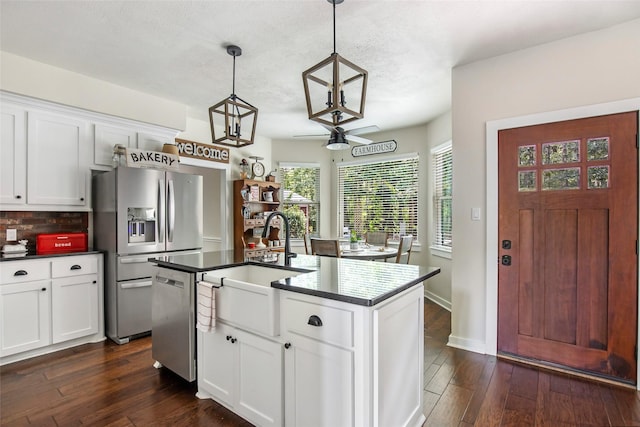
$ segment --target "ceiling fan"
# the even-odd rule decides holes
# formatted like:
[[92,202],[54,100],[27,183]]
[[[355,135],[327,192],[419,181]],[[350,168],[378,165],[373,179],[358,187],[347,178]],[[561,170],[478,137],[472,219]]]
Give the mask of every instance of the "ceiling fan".
[[379,131],[379,127],[375,125],[368,126],[346,130],[339,126],[333,127],[324,124],[320,124],[331,133],[325,134],[301,135],[295,135],[294,138],[304,138],[329,137],[328,141],[322,145],[326,147],[326,148],[334,150],[349,149],[349,141],[364,144],[369,144],[373,142],[372,140],[358,136],[359,135]]

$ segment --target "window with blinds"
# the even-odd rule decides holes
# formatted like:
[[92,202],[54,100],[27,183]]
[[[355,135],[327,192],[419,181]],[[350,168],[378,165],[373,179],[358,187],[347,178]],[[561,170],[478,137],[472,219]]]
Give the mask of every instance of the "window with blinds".
[[452,246],[452,180],[453,176],[452,153],[452,145],[450,141],[433,149],[431,153],[432,157],[433,185],[433,200],[434,236],[432,244],[435,248],[450,251]]
[[405,158],[376,162],[338,165],[338,183],[340,214],[339,227],[355,231],[359,237],[363,237],[369,231],[385,231],[391,234],[411,234],[418,240],[418,175],[419,159],[416,154]]
[[319,236],[320,216],[320,202],[319,198],[320,168],[319,164],[286,164],[279,164],[280,177],[282,185],[282,195],[281,200],[283,213],[287,216],[291,230],[291,239],[303,239],[306,232],[312,236]]

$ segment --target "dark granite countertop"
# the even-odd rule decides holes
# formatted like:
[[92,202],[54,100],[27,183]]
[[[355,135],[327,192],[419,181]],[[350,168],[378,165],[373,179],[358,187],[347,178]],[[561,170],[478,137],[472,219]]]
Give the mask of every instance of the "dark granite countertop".
[[0,258],[0,262],[10,261],[29,260],[41,259],[55,257],[64,257],[82,255],[93,254],[97,254],[104,253],[104,251],[96,250],[87,250],[89,251],[54,254],[41,254],[39,255],[34,252],[29,251],[25,254],[10,254],[5,256],[4,253]]
[[282,262],[264,264],[259,262],[239,260],[234,251],[220,251],[189,255],[166,256],[152,259],[153,262],[163,267],[193,273],[199,273],[228,267],[251,264],[255,264],[306,272],[293,277],[274,282],[270,285],[275,288],[366,306],[373,306],[439,273],[440,268],[383,262],[365,261],[350,259],[300,255],[291,259],[291,266],[285,267]]

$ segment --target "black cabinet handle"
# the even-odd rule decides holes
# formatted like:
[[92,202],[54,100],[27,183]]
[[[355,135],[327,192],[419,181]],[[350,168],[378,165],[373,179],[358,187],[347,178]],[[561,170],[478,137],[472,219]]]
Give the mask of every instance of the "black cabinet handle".
[[17,200],[18,199],[21,199],[23,197],[20,195],[16,195]]
[[291,343],[288,342],[284,344],[285,349],[289,349],[291,347]]
[[72,266],[71,265],[70,270],[81,270],[82,267],[79,265],[76,264]]
[[231,340],[232,336],[228,335],[227,334],[226,339],[227,341]]
[[80,197],[80,201],[84,201],[85,200],[83,196],[81,199]]
[[317,315],[313,315],[309,317],[308,321],[308,325],[319,327],[323,325],[322,321]]
[[14,273],[14,276],[24,276],[28,275],[27,271],[23,270],[19,270]]
[[236,338],[232,338],[231,341],[231,343],[236,343],[237,341],[237,339]]
[[42,290],[40,291],[45,291],[48,289],[44,287],[40,289]]

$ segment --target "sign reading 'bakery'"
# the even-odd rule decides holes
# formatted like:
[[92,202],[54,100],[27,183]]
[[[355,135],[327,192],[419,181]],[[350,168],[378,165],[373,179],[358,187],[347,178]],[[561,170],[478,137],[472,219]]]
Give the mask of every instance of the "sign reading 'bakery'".
[[189,157],[209,161],[223,163],[229,163],[229,149],[208,144],[204,144],[192,141],[176,138],[175,141],[178,148],[179,154],[182,157]]

